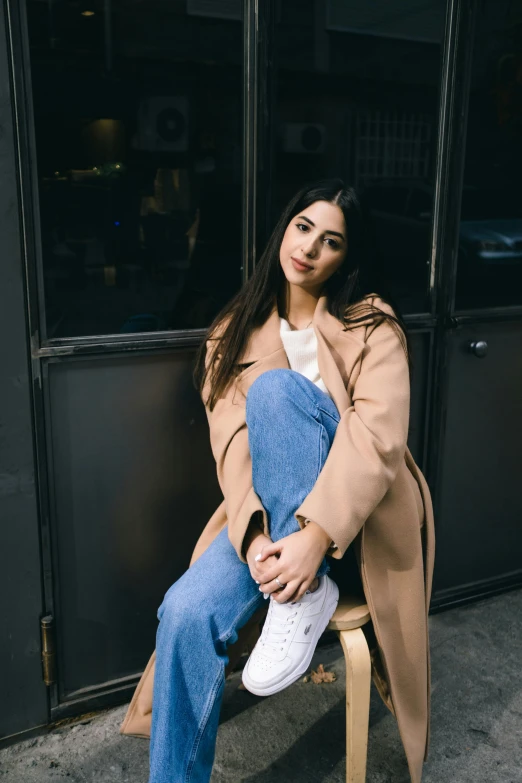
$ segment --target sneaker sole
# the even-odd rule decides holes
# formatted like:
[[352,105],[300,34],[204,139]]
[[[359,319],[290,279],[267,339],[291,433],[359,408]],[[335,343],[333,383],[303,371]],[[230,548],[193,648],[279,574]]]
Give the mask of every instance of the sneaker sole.
[[336,584],[336,589],[335,594],[329,605],[328,618],[322,627],[317,625],[316,631],[310,645],[310,651],[302,662],[297,670],[292,672],[282,681],[276,684],[264,687],[259,687],[250,682],[248,675],[247,668],[243,669],[242,679],[243,683],[247,690],[255,695],[262,696],[267,696],[272,695],[284,689],[298,680],[308,669],[316,649],[319,639],[326,629],[337,607],[339,600],[339,591]]

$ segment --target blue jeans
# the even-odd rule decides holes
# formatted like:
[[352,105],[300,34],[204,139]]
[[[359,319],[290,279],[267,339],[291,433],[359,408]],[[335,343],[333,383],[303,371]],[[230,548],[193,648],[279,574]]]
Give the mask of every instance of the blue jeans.
[[[168,590],[158,611],[159,624],[157,636],[150,752],[150,783],[208,783],[213,765],[228,646],[237,640],[237,632],[264,603],[263,596],[250,574],[249,567],[239,559],[228,538],[228,531],[225,527],[200,557]],[[265,371],[253,382],[247,394],[246,417],[252,466],[253,486],[267,512],[271,539],[276,541],[300,529],[294,513],[313,487],[329,451],[340,417],[332,399],[301,374],[287,368]],[[318,571],[318,576],[327,573],[328,566],[325,558]]]

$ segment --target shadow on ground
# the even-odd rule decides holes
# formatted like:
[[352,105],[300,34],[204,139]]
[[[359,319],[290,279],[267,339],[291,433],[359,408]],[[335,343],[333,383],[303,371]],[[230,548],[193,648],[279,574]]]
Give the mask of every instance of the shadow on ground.
[[[430,760],[424,766],[423,783],[520,783],[522,777],[522,684],[520,677],[522,640],[522,591],[517,591],[430,617],[433,698]],[[226,683],[212,783],[345,783],[344,659],[338,642],[317,648],[313,666],[321,662],[337,675],[336,683],[317,685],[300,681],[274,697],[262,699],[238,689],[241,673],[235,673]],[[0,750],[0,780],[15,783],[56,783],[61,780],[73,783],[148,783],[148,741],[121,736],[118,732],[126,706],[98,714],[86,722],[57,729],[43,736]],[[410,778],[395,721],[372,686],[368,754],[367,783],[409,783]]]

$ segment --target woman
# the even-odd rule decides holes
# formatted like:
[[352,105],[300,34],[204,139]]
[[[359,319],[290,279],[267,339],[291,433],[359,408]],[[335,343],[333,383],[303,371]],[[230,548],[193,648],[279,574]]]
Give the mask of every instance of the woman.
[[[250,280],[210,325],[208,337],[197,358],[195,374],[209,421],[211,443],[224,500],[203,531],[187,572],[169,589],[160,608],[153,690],[149,783],[204,782],[211,776],[226,661],[240,630],[268,604],[264,628],[245,666],[242,681],[253,694],[271,695],[298,679],[308,667],[317,642],[337,605],[338,587],[328,575],[330,557],[337,560],[353,550],[372,617],[372,672],[381,696],[397,718],[413,783],[418,783],[427,753],[429,726],[429,661],[427,622],[433,567],[433,515],[428,487],[407,447],[410,389],[409,344],[404,325],[391,306],[365,286],[365,240],[361,210],[355,192],[336,179],[305,187],[287,205]],[[152,658],[123,723],[122,733],[147,733],[133,727],[143,686],[151,692]]]

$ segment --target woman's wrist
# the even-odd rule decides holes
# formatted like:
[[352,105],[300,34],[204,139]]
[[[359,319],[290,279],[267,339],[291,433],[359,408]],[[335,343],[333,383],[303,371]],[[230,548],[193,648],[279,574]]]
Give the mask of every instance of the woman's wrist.
[[303,529],[303,531],[308,531],[308,535],[312,536],[324,550],[325,554],[332,545],[333,542],[329,534],[318,524],[311,519]]

